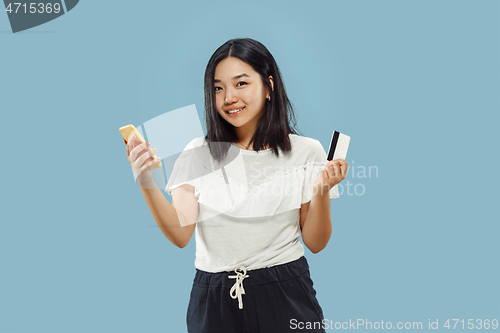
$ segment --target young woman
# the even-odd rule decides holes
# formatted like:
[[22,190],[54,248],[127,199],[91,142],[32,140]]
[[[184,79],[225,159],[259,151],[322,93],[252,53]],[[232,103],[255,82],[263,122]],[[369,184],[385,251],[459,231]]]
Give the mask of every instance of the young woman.
[[147,143],[135,146],[133,138],[127,143],[127,155],[140,184],[142,192],[154,218],[165,236],[175,245],[181,248],[187,246],[196,228],[196,270],[186,318],[189,333],[218,332],[294,332],[303,328],[310,332],[325,332],[322,324],[323,312],[317,300],[303,246],[297,239],[301,235],[304,244],[315,254],[326,247],[331,235],[330,198],[339,198],[337,185],[346,177],[348,165],[345,160],[328,161],[323,147],[317,140],[298,135],[291,124],[295,125],[293,109],[287,97],[277,64],[267,48],[259,42],[248,38],[230,40],[218,48],[209,60],[205,74],[205,104],[207,135],[191,141],[177,160],[165,190],[174,197],[171,206],[151,179],[149,168],[158,162],[150,157],[157,150],[145,151]]

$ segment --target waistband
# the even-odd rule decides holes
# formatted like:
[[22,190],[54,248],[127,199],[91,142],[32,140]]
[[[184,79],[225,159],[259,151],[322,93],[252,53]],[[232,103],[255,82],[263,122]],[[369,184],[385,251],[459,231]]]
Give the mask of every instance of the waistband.
[[237,275],[240,271],[240,277],[245,270],[248,277],[244,278],[245,286],[249,286],[266,284],[278,281],[284,281],[300,275],[309,270],[309,266],[306,258],[303,256],[298,259],[287,263],[273,266],[266,268],[262,268],[251,270],[247,270],[242,266],[238,266],[234,271],[213,273],[204,271],[197,269],[194,279],[193,284],[202,287],[229,287],[235,285],[235,279],[228,277]]
[[200,287],[211,288],[223,288],[232,286],[229,293],[232,299],[238,299],[238,303],[239,309],[243,309],[242,295],[246,293],[242,282],[245,280],[245,286],[249,286],[262,285],[278,281],[283,281],[291,279],[308,271],[309,267],[306,258],[303,256],[298,259],[287,263],[264,268],[256,269],[247,271],[245,266],[239,266],[235,268],[234,272],[223,272],[215,273],[207,272],[197,269],[193,284]]

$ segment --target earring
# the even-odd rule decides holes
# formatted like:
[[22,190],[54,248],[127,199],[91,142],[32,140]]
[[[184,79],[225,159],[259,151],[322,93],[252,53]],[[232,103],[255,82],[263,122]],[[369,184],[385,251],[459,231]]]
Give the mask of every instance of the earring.
[[271,96],[270,95],[267,99],[269,102],[271,100]]

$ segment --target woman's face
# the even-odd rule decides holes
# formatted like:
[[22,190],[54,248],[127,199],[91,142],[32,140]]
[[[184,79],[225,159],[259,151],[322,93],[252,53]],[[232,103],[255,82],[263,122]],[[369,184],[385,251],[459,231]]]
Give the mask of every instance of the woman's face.
[[[214,77],[215,81],[216,108],[221,117],[234,126],[248,132],[255,131],[259,120],[266,110],[265,103],[269,94],[263,84],[260,76],[250,65],[238,58],[234,57],[229,57],[220,61],[216,68]],[[227,111],[240,109],[243,108],[241,111],[231,114]],[[273,87],[272,75],[270,78],[271,86]]]

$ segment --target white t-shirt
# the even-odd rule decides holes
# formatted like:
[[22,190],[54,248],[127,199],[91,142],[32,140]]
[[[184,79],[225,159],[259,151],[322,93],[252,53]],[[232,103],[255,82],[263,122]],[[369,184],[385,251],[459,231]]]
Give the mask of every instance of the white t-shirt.
[[[195,267],[206,272],[215,272],[233,271],[238,266],[245,266],[247,271],[287,263],[297,259],[304,255],[304,245],[297,239],[301,235],[300,224],[300,209],[302,204],[310,201],[313,194],[313,184],[328,162],[326,154],[320,142],[311,138],[289,134],[293,150],[286,155],[280,150],[279,158],[270,149],[255,151],[241,149],[234,145],[230,145],[227,157],[220,165],[214,162],[210,154],[208,144],[203,137],[196,138],[189,143],[176,161],[165,190],[171,196],[174,189],[184,184],[193,185],[199,205],[199,213],[195,231],[196,249]],[[330,198],[339,198],[338,186],[334,186],[330,191]]]

